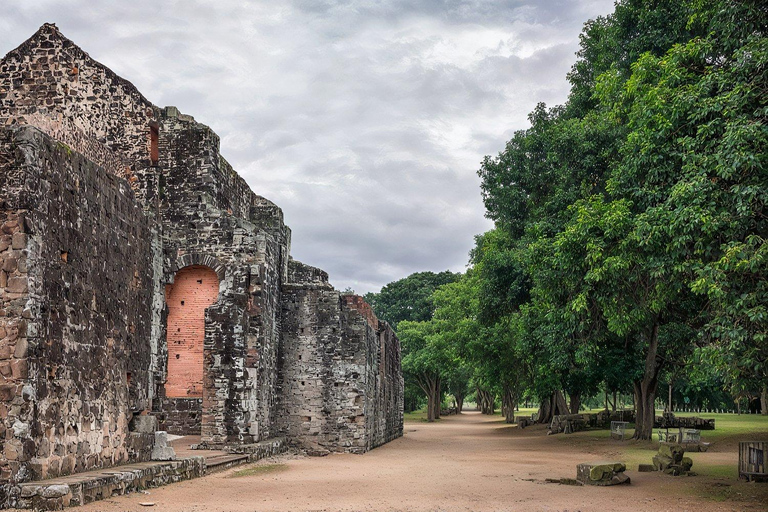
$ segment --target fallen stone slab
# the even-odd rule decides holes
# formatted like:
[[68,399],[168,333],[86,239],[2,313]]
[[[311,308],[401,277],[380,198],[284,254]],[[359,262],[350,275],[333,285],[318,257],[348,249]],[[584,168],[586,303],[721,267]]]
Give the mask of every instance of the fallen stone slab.
[[227,446],[223,449],[228,453],[233,454],[247,454],[249,463],[264,458],[280,454],[286,451],[288,446],[285,437],[278,437],[254,443]]
[[517,424],[518,428],[523,429],[535,423],[534,422],[531,417],[518,417],[517,420]]
[[623,462],[607,461],[601,461],[597,462],[583,463],[577,465],[577,475],[576,479],[584,484],[588,485],[607,486],[625,484],[629,484],[630,480],[629,476],[625,475],[626,466]]

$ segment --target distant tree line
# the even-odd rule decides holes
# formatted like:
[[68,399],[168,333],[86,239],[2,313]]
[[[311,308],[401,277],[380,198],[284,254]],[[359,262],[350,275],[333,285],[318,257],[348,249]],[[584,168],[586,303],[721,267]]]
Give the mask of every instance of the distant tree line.
[[765,150],[768,139],[768,4],[758,0],[626,0],[617,2],[614,13],[585,23],[576,63],[567,77],[572,87],[566,104],[550,108],[540,103],[529,116],[531,128],[516,132],[500,155],[484,158],[479,173],[487,217],[495,221],[494,229],[477,237],[466,274],[414,274],[367,296],[379,316],[394,325],[403,345],[403,364],[411,402],[421,394],[429,401],[429,419],[439,417],[443,394],[450,391],[460,402],[469,392],[485,412],[492,412],[497,399],[508,422],[514,420],[514,407],[526,399],[540,404],[539,421],[547,421],[555,414],[578,411],[584,401],[601,397],[605,405],[616,403],[616,393],[631,396],[637,415],[636,438],[649,439],[658,396],[668,401],[668,387],[696,398],[719,408],[759,396],[763,413],[768,412],[768,210],[768,173]]

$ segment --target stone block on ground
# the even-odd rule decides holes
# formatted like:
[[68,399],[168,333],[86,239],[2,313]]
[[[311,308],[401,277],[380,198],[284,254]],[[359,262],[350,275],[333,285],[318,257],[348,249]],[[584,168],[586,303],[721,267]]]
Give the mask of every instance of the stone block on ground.
[[585,430],[589,427],[590,421],[590,414],[569,414],[567,415],[557,415],[553,417],[549,426],[548,435],[562,433],[568,434]]
[[662,471],[666,474],[674,476],[685,475],[692,475],[691,469],[693,464],[692,458],[684,456],[685,450],[682,445],[673,443],[661,443],[657,454],[652,459],[654,468],[658,471]]
[[156,461],[161,461],[176,460],[176,455],[174,450],[168,443],[168,436],[166,431],[157,431],[155,434],[155,441],[151,455],[151,460]]
[[533,424],[535,422],[530,418],[532,417],[519,417],[518,416],[517,421],[518,428],[522,429],[527,427]]
[[630,478],[624,474],[626,467],[625,463],[612,461],[599,461],[601,462],[582,463],[577,465],[577,480],[585,484],[603,486],[626,484],[630,483]]

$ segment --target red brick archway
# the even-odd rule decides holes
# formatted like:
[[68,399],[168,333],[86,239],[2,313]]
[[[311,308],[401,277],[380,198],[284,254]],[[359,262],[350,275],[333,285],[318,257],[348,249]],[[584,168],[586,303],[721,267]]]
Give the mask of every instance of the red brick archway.
[[192,265],[181,269],[175,274],[174,282],[166,286],[166,302],[168,307],[167,330],[168,363],[167,379],[165,385],[165,396],[171,398],[203,398],[203,351],[205,324],[205,309],[216,301],[219,289],[219,279],[215,271],[209,267],[200,265]]

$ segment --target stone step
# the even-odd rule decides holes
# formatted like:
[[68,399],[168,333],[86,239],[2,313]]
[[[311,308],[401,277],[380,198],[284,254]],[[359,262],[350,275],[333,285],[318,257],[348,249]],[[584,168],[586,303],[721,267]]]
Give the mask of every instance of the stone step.
[[249,455],[245,454],[239,454],[235,455],[220,455],[206,458],[206,474],[225,470],[235,466],[247,463],[249,460]]

